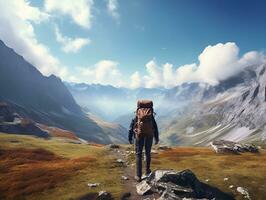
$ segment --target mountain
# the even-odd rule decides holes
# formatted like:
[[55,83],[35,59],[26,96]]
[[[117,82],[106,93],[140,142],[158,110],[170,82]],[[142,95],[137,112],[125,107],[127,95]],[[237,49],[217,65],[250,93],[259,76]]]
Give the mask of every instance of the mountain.
[[154,99],[155,105],[159,105],[162,98],[164,94],[165,89],[157,89],[139,88],[137,89],[119,88],[108,85],[92,84],[88,84],[80,83],[82,84],[73,83],[69,83],[65,82],[65,84],[79,105],[80,105],[88,111],[99,116],[104,119],[109,121],[113,121],[117,122],[117,119],[125,115],[133,115],[136,108],[136,103],[138,99]]
[[[166,143],[188,145],[207,145],[213,140],[221,139],[234,141],[265,142],[266,138],[266,132],[265,128],[266,122],[266,118],[264,114],[266,110],[265,96],[266,92],[265,86],[266,80],[266,76],[265,72],[266,68],[266,64],[247,67],[240,73],[221,82],[215,86],[207,86],[198,91],[201,95],[193,97],[194,101],[187,105],[173,111],[173,112],[170,116],[160,118],[161,127],[161,131],[163,134],[163,139]],[[189,100],[193,99],[188,97]]]
[[264,116],[265,110],[265,81],[265,72],[266,64],[261,65],[247,66],[241,72],[222,81],[218,84],[213,86],[201,83],[185,83],[169,89],[156,89],[142,88],[136,89],[118,88],[96,84],[77,84],[65,83],[77,102],[84,107],[86,107],[87,111],[101,116],[109,120],[120,124],[125,127],[129,126],[130,121],[134,115],[137,100],[148,98],[154,101],[157,122],[160,130],[161,139],[163,143],[175,145],[197,145],[199,146],[208,145],[215,139],[222,139],[236,141],[265,142],[266,135],[264,126],[266,121]]
[[[39,123],[57,127],[72,131],[79,137],[91,141],[102,143],[111,143],[114,136],[109,136],[103,128],[88,116],[80,107],[76,102],[67,88],[59,78],[53,75],[48,77],[44,76],[32,65],[26,61],[12,49],[7,47],[1,40],[0,42],[0,101],[10,104],[16,111],[21,116],[25,118],[29,118]],[[126,136],[125,137],[126,130],[123,130],[124,134],[120,135],[115,141],[125,142]]]

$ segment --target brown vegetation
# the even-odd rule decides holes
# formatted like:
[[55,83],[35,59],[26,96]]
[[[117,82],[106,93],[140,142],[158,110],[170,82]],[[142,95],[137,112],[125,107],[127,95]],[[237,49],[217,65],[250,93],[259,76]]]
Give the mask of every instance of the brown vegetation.
[[65,130],[59,128],[46,126],[47,125],[38,124],[39,127],[44,130],[48,131],[49,135],[53,137],[64,137],[70,139],[77,140],[78,138],[73,132]]
[[[252,199],[265,199],[266,193],[266,186],[265,182],[266,170],[266,151],[262,149],[260,153],[231,154],[217,154],[212,149],[204,147],[179,147],[161,152],[158,154],[154,154],[152,163],[154,168],[164,169],[167,168],[178,170],[191,169],[203,183],[207,178],[209,184],[218,188],[225,192],[233,194],[237,200],[244,198],[236,189],[239,186],[246,188],[249,192]],[[223,181],[226,176],[229,180],[227,181]],[[230,185],[234,185],[234,188],[230,189]]]
[[95,164],[96,159],[92,157],[83,157],[75,159],[68,159],[57,156],[53,153],[43,149],[28,149],[18,148],[16,149],[0,149],[0,199],[24,199],[25,196],[44,191],[44,190],[54,188],[60,183],[64,181],[77,173],[77,171],[91,165]]

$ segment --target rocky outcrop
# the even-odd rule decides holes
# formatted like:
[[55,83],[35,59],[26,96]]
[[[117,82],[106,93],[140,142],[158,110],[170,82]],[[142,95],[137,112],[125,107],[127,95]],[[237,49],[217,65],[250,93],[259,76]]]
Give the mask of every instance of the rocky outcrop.
[[223,140],[219,140],[217,141],[213,141],[211,144],[212,148],[214,149],[216,153],[238,153],[249,152],[256,153],[260,150],[257,147],[251,144],[242,144],[230,141]]
[[39,137],[45,138],[49,138],[51,136],[47,133],[49,132],[44,131],[37,126],[36,125],[34,122],[24,122],[24,119],[21,120],[23,121],[11,122],[13,123],[8,122],[0,123],[0,132],[12,134],[30,135],[33,135]]
[[200,200],[206,199],[229,200],[234,198],[229,195],[224,193],[218,189],[208,185],[199,181],[196,176],[192,171],[188,170],[181,171],[177,172],[172,170],[154,170],[147,178],[136,185],[137,192],[139,195],[143,195],[151,193],[157,193],[161,195],[159,200],[180,200],[185,198],[192,199],[202,199]]

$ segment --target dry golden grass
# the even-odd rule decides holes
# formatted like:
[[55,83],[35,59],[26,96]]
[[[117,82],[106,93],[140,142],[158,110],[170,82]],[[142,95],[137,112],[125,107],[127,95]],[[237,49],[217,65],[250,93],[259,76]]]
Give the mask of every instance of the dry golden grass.
[[[74,144],[66,140],[53,138],[48,140],[29,136],[2,134],[1,132],[0,137],[0,149],[2,149],[0,159],[0,199],[12,199],[41,200],[76,199],[82,196],[97,193],[102,190],[110,191],[117,199],[121,195],[122,187],[121,175],[123,174],[123,169],[115,164],[115,157],[105,148],[100,145],[90,144]],[[89,189],[87,184],[96,182],[101,183],[99,187]]]
[[90,165],[91,166],[95,164],[96,158],[89,157],[85,157],[76,159],[69,159],[61,158],[50,152],[42,149],[25,149],[20,148],[16,149],[0,149],[0,199],[23,199],[24,197],[32,194],[41,192],[48,189],[55,188],[59,183],[63,182],[68,178],[76,174],[77,171],[82,169]]
[[[238,199],[242,199],[242,195],[236,192],[236,187],[239,186],[247,188],[250,193],[252,199],[260,200],[264,200],[266,197],[266,152],[262,150],[259,154],[246,153],[238,155],[228,154],[217,154],[208,148],[196,147],[178,147],[180,148],[175,148],[165,151],[153,155],[152,163],[154,168],[168,168],[178,170],[191,169],[201,181],[205,182],[206,179],[209,179],[208,184],[217,187],[223,191],[233,194]],[[230,185],[234,185],[233,189],[228,188]],[[229,178],[229,181],[224,181],[224,178]]]

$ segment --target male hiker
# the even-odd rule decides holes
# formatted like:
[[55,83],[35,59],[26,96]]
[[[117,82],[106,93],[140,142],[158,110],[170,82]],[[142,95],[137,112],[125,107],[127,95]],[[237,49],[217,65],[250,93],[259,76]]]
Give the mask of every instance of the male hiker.
[[133,118],[129,128],[129,136],[128,134],[129,143],[132,144],[133,142],[133,136],[135,137],[135,141],[136,163],[136,179],[139,183],[141,181],[142,173],[142,157],[143,147],[145,147],[146,165],[146,175],[149,175],[151,172],[150,168],[151,156],[151,149],[153,141],[153,138],[155,138],[155,144],[158,144],[159,140],[159,137],[158,130],[156,122],[154,118],[153,106],[153,102],[149,100],[139,100],[137,103],[137,107],[136,114],[135,118]]

